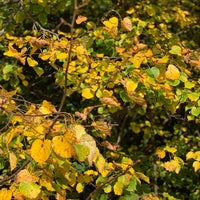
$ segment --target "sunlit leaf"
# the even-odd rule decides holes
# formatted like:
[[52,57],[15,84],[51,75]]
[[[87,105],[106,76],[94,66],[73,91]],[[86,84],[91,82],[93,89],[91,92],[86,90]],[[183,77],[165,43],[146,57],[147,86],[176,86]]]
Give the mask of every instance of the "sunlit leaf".
[[104,97],[100,98],[100,102],[103,104],[109,105],[113,106],[120,107],[120,103],[117,99],[116,97],[112,96],[110,97]]
[[27,198],[28,198],[32,199],[37,198],[41,191],[40,186],[33,182],[21,182],[19,185],[19,191]]
[[179,79],[180,75],[180,73],[178,69],[175,65],[169,64],[167,70],[165,74],[167,79],[174,80],[175,80]]
[[106,185],[103,189],[105,193],[110,193],[112,190],[112,186],[108,184],[109,185]]
[[190,151],[190,153],[189,151],[186,155],[186,160],[193,159],[191,158],[196,159],[196,155],[195,152]]
[[178,150],[176,148],[167,146],[163,149],[166,151],[171,152],[169,153],[174,153]]
[[44,164],[49,157],[51,153],[51,141],[46,139],[46,140],[43,141],[39,139],[36,139],[33,143],[31,147],[31,155],[33,159],[37,162],[42,165],[43,164]]
[[192,167],[193,165],[193,167],[196,173],[200,168],[200,162],[198,161],[194,161]]

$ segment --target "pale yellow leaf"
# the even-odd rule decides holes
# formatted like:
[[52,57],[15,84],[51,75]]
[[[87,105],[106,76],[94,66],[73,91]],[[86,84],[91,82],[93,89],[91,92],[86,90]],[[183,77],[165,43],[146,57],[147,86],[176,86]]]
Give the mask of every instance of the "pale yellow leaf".
[[12,171],[16,168],[17,164],[17,158],[14,152],[10,151],[12,152],[9,152],[9,159],[11,171]]
[[56,112],[56,110],[54,106],[49,102],[45,100],[42,102],[42,104],[39,109],[39,111],[43,114],[50,114],[54,112]]

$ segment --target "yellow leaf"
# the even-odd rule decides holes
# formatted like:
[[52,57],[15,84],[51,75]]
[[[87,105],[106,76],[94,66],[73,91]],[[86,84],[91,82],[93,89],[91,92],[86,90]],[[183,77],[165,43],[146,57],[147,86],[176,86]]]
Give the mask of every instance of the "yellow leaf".
[[121,23],[122,27],[122,28],[126,30],[127,31],[131,31],[132,29],[132,22],[130,18],[129,17],[125,17],[125,19],[124,17]]
[[84,88],[82,91],[82,96],[87,99],[90,99],[94,97],[94,93],[90,91],[92,90],[89,88]]
[[78,193],[82,193],[84,189],[84,185],[82,183],[78,183],[76,186],[76,190]]
[[191,151],[187,153],[186,156],[186,160],[193,159],[191,158],[195,159],[196,158],[196,154],[193,152]]
[[174,153],[178,150],[176,148],[167,146],[164,148],[164,150],[169,152],[170,153]]
[[47,139],[43,141],[39,139],[36,139],[33,143],[31,147],[31,155],[33,159],[37,162],[42,165],[42,164],[46,163],[45,162],[49,157],[51,153],[51,141]]
[[39,111],[43,114],[51,114],[52,112],[56,112],[56,110],[54,106],[49,102],[45,100],[42,102],[41,108],[40,106]]
[[199,161],[195,161],[194,160],[193,165],[195,172],[197,172],[200,168],[200,162]]
[[172,172],[176,172],[177,168],[178,170],[180,166],[178,160],[173,160],[165,162],[161,165],[166,169],[166,170]]
[[64,52],[58,51],[56,51],[56,58],[60,60],[67,59],[68,55],[69,54]]
[[136,89],[138,85],[138,82],[134,81],[130,79],[127,81],[125,86],[128,92],[134,92]]
[[103,23],[107,28],[111,29],[118,26],[118,18],[114,17],[110,18],[110,19],[103,22]]
[[52,140],[52,146],[55,153],[60,156],[64,158],[71,158],[74,154],[75,156],[75,152],[74,149],[73,144],[76,143],[76,138],[73,132],[69,130],[67,130],[64,135],[60,136],[55,136]]
[[27,61],[29,66],[34,67],[38,65],[38,62],[35,60],[29,57],[28,56]]
[[0,191],[0,200],[11,200],[12,196],[12,191],[10,190],[5,189],[7,188],[2,188]]
[[11,171],[15,169],[17,165],[17,158],[14,152],[9,152],[9,160]]
[[140,53],[136,54],[128,60],[130,60],[130,62],[132,62],[135,67],[135,68],[139,68],[140,67],[142,63],[145,59],[144,55],[142,55]]
[[156,154],[159,158],[163,159],[164,158],[166,154],[164,150],[160,149],[158,149],[156,150]]
[[44,52],[40,54],[39,55],[38,57],[45,61],[54,56],[54,52]]
[[113,187],[115,195],[122,195],[124,186],[123,183],[122,183],[118,181],[114,184],[114,187]]
[[178,69],[175,65],[169,64],[166,73],[165,71],[166,78],[171,80],[175,80],[179,79],[180,75],[180,73]]
[[79,15],[76,20],[77,25],[78,24],[82,24],[80,23],[87,21],[87,17]]

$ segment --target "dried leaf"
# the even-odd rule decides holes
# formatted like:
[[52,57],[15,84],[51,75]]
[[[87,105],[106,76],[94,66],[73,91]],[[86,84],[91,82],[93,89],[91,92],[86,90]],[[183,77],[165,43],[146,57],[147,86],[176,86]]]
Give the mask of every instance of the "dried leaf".
[[9,152],[9,160],[11,171],[12,171],[16,168],[17,164],[17,158],[14,152],[10,151],[12,152]]
[[120,107],[121,105],[119,101],[118,101],[116,97],[112,96],[110,97],[104,97],[100,98],[100,102],[103,104],[110,105],[111,106]]
[[27,169],[25,169],[21,170],[17,175],[16,180],[17,183],[24,182],[38,182],[39,178],[31,174]]
[[122,28],[126,30],[127,31],[131,31],[133,27],[132,26],[132,22],[130,18],[129,17],[125,17],[125,19],[124,17],[121,23],[122,27]]
[[103,134],[110,136],[110,134],[111,136],[110,131],[112,127],[109,126],[107,122],[103,121],[96,121],[92,123],[91,126],[93,126]]

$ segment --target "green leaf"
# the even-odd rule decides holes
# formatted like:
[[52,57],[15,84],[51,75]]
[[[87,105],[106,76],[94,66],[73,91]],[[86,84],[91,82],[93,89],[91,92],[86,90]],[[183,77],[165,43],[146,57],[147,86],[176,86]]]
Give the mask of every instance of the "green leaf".
[[137,182],[137,181],[134,177],[130,182],[129,186],[125,189],[128,191],[133,192],[136,190]]
[[153,67],[151,68],[146,70],[147,74],[152,77],[157,78],[159,76],[160,72],[160,71],[157,67]]
[[3,74],[6,74],[13,71],[13,65],[6,64],[4,68],[3,69]]
[[33,182],[21,182],[19,185],[19,189],[22,194],[26,197],[32,199],[33,199],[37,198],[41,191],[40,188],[40,186]]
[[35,67],[33,68],[39,77],[44,73],[44,70],[40,67]]
[[200,107],[192,107],[191,112],[192,115],[198,117],[200,114]]

